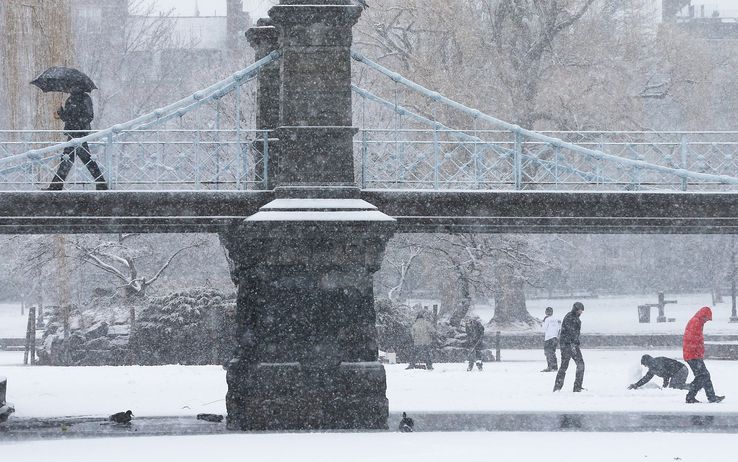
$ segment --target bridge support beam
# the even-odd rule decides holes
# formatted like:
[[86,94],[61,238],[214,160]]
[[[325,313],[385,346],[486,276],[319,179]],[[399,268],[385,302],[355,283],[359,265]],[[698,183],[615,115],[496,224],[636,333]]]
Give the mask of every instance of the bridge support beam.
[[276,178],[275,199],[222,237],[232,263],[232,275],[238,287],[237,316],[240,350],[229,364],[227,404],[229,429],[242,430],[340,429],[387,429],[388,407],[384,367],[378,362],[372,275],[379,269],[387,242],[395,230],[396,221],[360,198],[354,176],[353,137],[357,130],[352,125],[350,48],[352,39],[351,29],[363,11],[350,0],[283,0],[269,12],[278,33],[282,56],[280,63],[280,163]]

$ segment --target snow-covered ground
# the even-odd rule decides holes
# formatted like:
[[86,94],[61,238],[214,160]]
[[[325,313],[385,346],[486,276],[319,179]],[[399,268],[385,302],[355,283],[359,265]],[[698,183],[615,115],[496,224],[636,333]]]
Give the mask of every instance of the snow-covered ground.
[[21,315],[21,309],[20,304],[12,304],[0,303],[0,338],[25,338],[28,319],[27,312]]
[[[582,334],[683,334],[686,323],[701,306],[711,306],[714,320],[705,326],[705,334],[729,334],[738,335],[738,323],[730,323],[731,305],[729,297],[724,298],[724,302],[713,306],[710,294],[665,294],[668,300],[677,300],[676,304],[667,304],[665,310],[666,318],[674,318],[675,322],[656,323],[658,308],[651,308],[651,323],[638,323],[637,305],[657,303],[657,294],[645,295],[610,296],[588,299],[533,299],[526,302],[529,314],[543,319],[545,307],[550,306],[554,308],[555,314],[560,320],[570,310],[574,302],[581,301],[586,308],[582,316]],[[489,321],[494,313],[494,309],[486,306],[475,307],[475,312],[485,322]]]
[[[47,441],[5,441],[0,431],[0,460],[19,460],[51,453],[57,462],[156,460],[162,457],[183,462],[260,460],[279,462],[334,461],[431,462],[461,459],[468,461],[507,461],[626,462],[642,460],[653,462],[734,462],[735,434],[696,433],[577,433],[443,432],[407,434],[379,432],[357,433],[290,433],[88,439]],[[721,404],[685,405],[683,391],[658,389],[658,380],[637,391],[625,387],[640,377],[639,351],[585,350],[586,370],[584,393],[572,393],[573,363],[563,392],[552,393],[554,374],[538,372],[545,366],[542,352],[535,350],[502,350],[503,362],[486,364],[484,371],[467,372],[464,364],[437,364],[435,371],[405,370],[403,365],[386,365],[389,405],[393,412],[446,411],[497,411],[501,412],[530,411],[612,412],[713,413],[738,412],[738,363],[731,361],[707,361],[718,392],[728,395]],[[123,409],[132,409],[137,416],[192,416],[199,412],[225,413],[225,373],[220,366],[32,367],[20,365],[22,352],[0,352],[0,375],[9,376],[8,399],[16,405],[17,413],[12,418],[39,416],[105,416]],[[679,351],[649,351],[653,355],[679,356]]]
[[[164,456],[181,462],[210,460],[317,461],[446,461],[461,458],[467,461],[507,460],[583,461],[617,462],[643,460],[654,461],[734,462],[735,434],[687,433],[514,433],[506,432],[430,433],[291,433],[97,439],[16,442],[3,439],[0,431],[0,460],[19,460],[41,454],[54,454],[54,460],[82,462],[104,459],[108,461],[151,460]],[[731,361],[707,361],[717,392],[728,396],[721,404],[685,405],[683,391],[658,389],[658,379],[640,390],[626,390],[627,385],[638,379],[642,371],[638,361],[643,351],[585,350],[586,372],[583,393],[571,393],[574,369],[572,364],[564,391],[552,393],[554,374],[538,372],[546,366],[541,350],[502,350],[502,363],[486,363],[484,371],[467,372],[464,364],[437,364],[435,371],[404,370],[405,364],[386,365],[390,409],[394,412],[532,412],[536,411],[573,412],[738,413],[738,363]],[[132,409],[137,416],[192,416],[200,412],[225,413],[225,371],[219,366],[37,367],[22,366],[22,352],[0,351],[0,374],[9,377],[8,398],[18,409],[12,418],[78,416],[106,416],[119,410]],[[655,301],[655,297],[614,297],[584,300],[583,333],[681,333],[688,318],[701,306],[710,303],[709,296],[673,296],[681,303],[667,306],[667,316],[678,318],[676,323],[638,324],[636,305]],[[0,337],[23,337],[26,321],[17,306],[1,305],[0,310]],[[728,324],[729,303],[715,307],[715,321],[706,325],[706,333],[738,334],[738,325]],[[530,312],[538,317],[545,306],[552,305],[562,317],[575,300],[532,301],[528,304]],[[648,351],[652,356],[663,355],[679,359],[681,351]],[[493,313],[480,313],[486,321]]]
[[[656,388],[662,383],[655,379],[643,389],[627,391],[626,386],[641,377],[640,351],[585,350],[583,354],[586,362],[585,393],[571,393],[574,371],[571,365],[564,391],[552,393],[554,374],[538,372],[546,366],[542,352],[537,350],[502,350],[502,362],[486,364],[484,371],[467,372],[464,364],[438,364],[434,371],[404,370],[405,364],[386,365],[390,410],[395,412],[440,411],[490,411],[501,412],[534,411],[604,412],[611,411],[660,412],[691,412],[697,409],[708,409],[713,413],[738,412],[738,363],[731,361],[707,361],[717,392],[728,396],[724,403],[691,405],[684,404],[685,391]],[[130,409],[138,416],[186,416],[203,412],[225,413],[224,397],[226,392],[225,370],[218,366],[35,367],[21,366],[22,352],[0,352],[0,374],[8,377],[8,400],[16,405],[16,417],[50,417],[86,415],[105,416],[120,410]],[[679,358],[679,351],[650,351],[651,356],[662,355]]]

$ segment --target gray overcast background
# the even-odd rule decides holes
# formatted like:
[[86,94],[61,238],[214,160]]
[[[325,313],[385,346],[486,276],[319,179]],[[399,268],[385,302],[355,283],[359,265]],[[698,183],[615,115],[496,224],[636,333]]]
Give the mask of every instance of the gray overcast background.
[[[173,14],[179,16],[190,16],[194,14],[196,5],[202,16],[225,15],[226,9],[226,0],[145,0],[146,3],[156,5],[158,11],[168,11],[173,10]],[[738,0],[709,0],[703,1],[697,0],[693,0],[692,4],[696,6],[699,12],[699,5],[704,5],[707,12],[717,9],[721,12],[721,16],[738,17]],[[243,0],[244,10],[249,12],[254,20],[266,15],[270,7],[278,2],[278,0]],[[661,0],[655,0],[655,3],[659,4]],[[368,1],[369,5],[371,6],[371,0]]]
[[[145,0],[145,3],[155,5],[157,10],[165,12],[172,10],[174,16],[194,16],[195,8],[199,9],[201,16],[224,16],[226,12],[226,0]],[[266,16],[267,12],[271,6],[278,3],[278,0],[243,0],[244,10],[250,13],[254,21],[260,17]],[[738,0],[734,1],[738,4]]]

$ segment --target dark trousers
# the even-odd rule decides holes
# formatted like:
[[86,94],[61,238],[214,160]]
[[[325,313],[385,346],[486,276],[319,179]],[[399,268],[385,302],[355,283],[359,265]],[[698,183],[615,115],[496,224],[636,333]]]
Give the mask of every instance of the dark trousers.
[[476,360],[480,363],[482,363],[482,346],[477,343],[476,345],[470,348],[468,356],[469,368],[472,368]]
[[585,369],[585,365],[579,346],[570,344],[560,344],[561,356],[561,365],[555,379],[554,391],[560,390],[563,386],[567,369],[568,368],[570,359],[573,359],[576,365],[576,372],[574,386],[574,391],[580,391],[582,388],[583,380]]
[[707,369],[703,359],[693,359],[687,361],[694,375],[694,379],[689,388],[689,390],[686,399],[694,399],[699,391],[704,388],[706,394],[709,401],[714,400],[716,396],[711,379],[710,373]]
[[690,388],[686,385],[686,381],[688,376],[688,370],[686,367],[682,367],[670,378],[668,387],[675,389],[686,389]]
[[424,360],[426,364],[426,369],[432,369],[433,366],[432,361],[432,349],[431,345],[414,345],[413,352],[409,366],[414,367],[418,360],[419,359]]
[[[69,147],[65,148],[62,157],[61,162],[54,177],[51,182],[49,189],[56,190],[62,190],[66,178],[72,168],[76,156],[82,160],[92,176],[99,189],[106,189],[106,182],[100,169],[96,162],[91,157],[89,147],[86,142],[77,147]],[[68,139],[72,139],[70,136]]]
[[556,352],[558,342],[558,338],[554,337],[544,342],[544,354],[546,358],[547,362],[547,368],[550,370],[556,370],[558,367]]

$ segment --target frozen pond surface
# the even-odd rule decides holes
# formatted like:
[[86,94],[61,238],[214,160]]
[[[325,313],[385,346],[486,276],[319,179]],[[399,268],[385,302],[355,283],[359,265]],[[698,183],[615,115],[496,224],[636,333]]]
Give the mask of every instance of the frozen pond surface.
[[429,462],[462,460],[472,462],[506,461],[587,462],[633,462],[637,461],[660,462],[733,462],[735,458],[735,434],[625,433],[554,433],[456,432],[452,433],[324,433],[248,434],[231,435],[59,440],[0,444],[3,460],[22,460],[43,454],[52,455],[55,461],[96,462],[103,460],[110,462],[148,461],[163,458],[180,462],[216,461],[221,462],[263,461],[274,462],[396,462]]

